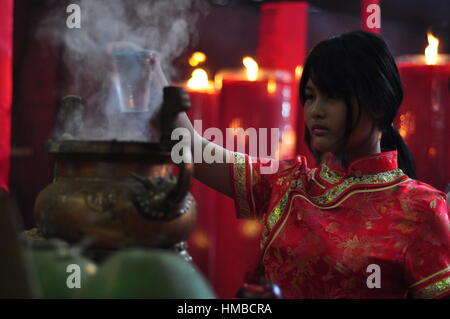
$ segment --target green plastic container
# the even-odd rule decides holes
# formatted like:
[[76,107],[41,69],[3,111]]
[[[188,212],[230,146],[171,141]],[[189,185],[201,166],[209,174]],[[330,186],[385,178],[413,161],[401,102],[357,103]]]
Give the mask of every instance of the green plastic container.
[[97,271],[97,266],[90,260],[82,256],[78,248],[70,248],[68,244],[61,240],[53,239],[51,240],[43,240],[32,244],[32,246],[27,248],[30,255],[34,276],[40,291],[40,296],[43,298],[59,299],[68,298],[72,298],[82,290],[89,280]]
[[76,297],[81,298],[98,298],[131,299],[145,298],[154,299],[158,298],[173,299],[210,299],[216,297],[209,284],[194,266],[175,253],[162,250],[129,249],[117,253],[104,262],[99,269],[96,275],[87,282],[86,289],[82,289]]

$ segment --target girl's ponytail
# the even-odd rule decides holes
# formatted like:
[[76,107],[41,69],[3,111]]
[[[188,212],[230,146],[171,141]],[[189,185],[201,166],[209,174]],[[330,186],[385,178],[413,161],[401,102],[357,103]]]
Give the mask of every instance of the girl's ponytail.
[[392,123],[384,131],[382,135],[381,142],[381,148],[389,150],[397,150],[398,154],[398,165],[401,170],[407,175],[414,180],[416,177],[416,172],[414,160],[411,152],[407,145],[398,131]]

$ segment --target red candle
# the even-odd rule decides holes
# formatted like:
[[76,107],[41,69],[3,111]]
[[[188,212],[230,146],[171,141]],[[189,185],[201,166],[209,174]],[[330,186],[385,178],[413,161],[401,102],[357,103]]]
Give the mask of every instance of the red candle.
[[[204,69],[198,68],[192,72],[192,76],[185,85],[185,88],[189,95],[191,103],[191,108],[187,113],[193,123],[194,120],[201,120],[203,128],[212,127],[217,127],[218,97],[218,92],[214,86],[213,82],[209,81],[207,72]],[[198,133],[203,134],[203,131]]]
[[[215,251],[216,221],[217,223],[215,205],[217,194],[214,190],[206,186],[197,180],[193,180],[192,186],[190,191],[196,200],[198,207],[198,213],[196,226],[188,240],[188,249],[193,261],[206,277],[212,282],[214,282],[214,263]],[[187,113],[193,125],[195,121],[201,121],[201,129],[198,133],[202,135],[207,128],[212,127],[218,127],[218,95],[211,82],[205,76],[207,72],[197,72],[201,69],[196,69],[192,78],[185,87],[190,97],[191,107]]]
[[261,4],[261,18],[259,31],[258,52],[258,60],[263,68],[282,70],[286,70],[293,74],[295,69],[298,65],[303,65],[306,57],[307,37],[307,25],[309,4],[306,2],[270,2]]
[[0,51],[0,72],[1,76],[0,81],[0,188],[8,189],[10,153],[10,135],[11,119],[12,87],[13,83],[12,74],[12,54],[13,46],[12,42],[13,36],[13,0],[2,1],[0,5],[0,47],[3,47]]
[[[291,105],[297,109],[299,102],[298,94],[300,78],[307,51],[307,25],[309,4],[306,2],[287,2],[275,2],[265,3],[261,5],[261,12],[258,47],[258,60],[263,68],[289,71],[295,79],[292,83]],[[309,161],[313,159],[310,155],[307,145],[304,142],[304,126],[303,111],[301,108],[298,113],[296,130],[297,140],[296,153],[308,156]]]
[[[195,120],[201,120],[202,122],[203,131],[210,127],[218,127],[218,93],[215,91],[200,91],[192,90],[188,88],[187,91],[189,95],[191,103],[191,108],[187,113],[192,123]],[[198,132],[201,134],[204,132]]]
[[417,172],[417,178],[443,191],[450,182],[450,152],[449,147],[450,125],[450,96],[449,92],[450,68],[450,56],[440,55],[436,64],[427,66],[424,55],[403,57],[399,59],[398,65],[404,87],[404,99],[396,121],[396,125],[412,151],[416,162]]
[[[270,137],[270,128],[279,128],[281,142],[280,149],[275,155],[282,158],[292,158],[295,154],[296,109],[291,105],[291,98],[292,78],[288,72],[280,71],[261,70],[251,73],[253,63],[249,63],[247,71],[242,70],[222,71],[216,77],[216,81],[221,89],[219,107],[220,126],[224,135],[226,128],[241,129],[255,128],[257,133],[260,128],[267,128],[267,137]],[[217,256],[215,270],[217,274],[215,282],[215,287],[219,297],[224,298],[233,298],[242,284],[246,273],[257,263],[259,255],[259,244],[261,225],[255,221],[237,219],[233,201],[225,196],[219,194],[215,216],[219,227],[216,239]],[[267,151],[271,148],[271,143],[267,141]],[[269,151],[267,155],[274,155]],[[233,150],[237,150],[236,146]]]
[[[267,134],[266,150],[258,148],[256,154],[251,153],[247,139],[246,152],[253,156],[274,157],[283,159],[295,157],[296,125],[296,114],[297,108],[291,104],[292,88],[292,77],[287,71],[257,70],[253,79],[249,71],[221,71],[216,77],[216,81],[221,88],[219,105],[220,123],[225,135],[225,128],[237,129],[242,127],[243,131],[253,127],[256,131],[259,145],[264,136],[260,135],[266,129]],[[281,142],[277,150],[270,140],[272,128],[278,128]],[[239,151],[235,144],[233,151]]]

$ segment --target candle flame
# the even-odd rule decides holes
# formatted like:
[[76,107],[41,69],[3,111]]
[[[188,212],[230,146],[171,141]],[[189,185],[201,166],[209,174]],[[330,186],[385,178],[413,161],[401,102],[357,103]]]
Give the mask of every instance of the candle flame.
[[242,122],[240,118],[234,118],[231,122],[229,126],[230,130],[231,128],[232,133],[238,135],[236,134],[240,131],[237,131],[242,128]]
[[188,81],[187,83],[187,87],[192,90],[203,90],[207,89],[211,86],[210,85],[207,72],[204,69],[198,68],[192,72],[192,76],[191,77]]
[[429,31],[427,35],[429,45],[426,47],[425,52],[425,56],[426,64],[429,65],[433,65],[437,64],[438,60],[438,50],[439,42],[438,38],[434,37]]
[[233,129],[237,129],[242,127],[242,122],[240,118],[234,118],[231,122],[229,126],[229,127]]
[[223,76],[219,74],[217,74],[214,79],[214,84],[216,89],[220,90],[222,88],[223,82]]
[[295,69],[295,77],[297,80],[300,79],[303,72],[303,66],[299,65],[297,65]]
[[243,59],[243,63],[246,69],[246,71],[247,77],[249,81],[254,81],[257,79],[258,75],[258,69],[259,69],[258,65],[256,61],[250,57],[246,57]]
[[271,79],[267,82],[267,92],[272,95],[275,94],[275,93],[277,89],[277,84],[275,80]]
[[202,52],[197,51],[192,54],[189,60],[189,65],[193,67],[195,67],[202,63],[206,61],[206,55]]

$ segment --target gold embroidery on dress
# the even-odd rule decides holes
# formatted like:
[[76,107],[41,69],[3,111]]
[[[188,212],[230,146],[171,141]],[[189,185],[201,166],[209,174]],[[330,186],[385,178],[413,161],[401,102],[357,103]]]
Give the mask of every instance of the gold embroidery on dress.
[[247,198],[246,179],[246,172],[245,155],[241,153],[236,152],[234,153],[233,170],[234,175],[233,177],[234,181],[236,201],[237,201],[240,212],[240,217],[244,218],[246,217],[250,217],[251,213],[249,205]]
[[[302,198],[314,206],[323,209],[332,209],[338,206],[344,201],[351,196],[358,193],[367,193],[388,190],[396,187],[401,184],[408,182],[410,179],[406,178],[391,185],[370,189],[365,189],[353,190],[331,206],[323,206],[331,203],[339,196],[353,186],[358,185],[373,185],[390,183],[406,176],[401,169],[396,169],[390,171],[356,177],[349,177],[340,184],[330,189],[320,196],[312,197],[307,195],[303,182],[300,178],[293,180],[290,187],[285,195],[286,199],[282,210],[276,210],[281,201],[269,216],[263,234],[261,241],[261,249],[265,247],[263,255],[263,260],[269,248],[274,241],[283,229],[290,215],[293,202],[296,197]],[[282,224],[276,231],[269,243],[265,246],[266,242],[274,226],[281,218],[283,211],[287,204],[288,195],[291,189],[301,190],[306,195],[300,194],[296,194],[291,198],[288,210]],[[324,164],[322,165],[331,173],[324,178],[322,175],[323,170],[321,170],[321,178],[328,181],[327,178],[331,179],[335,178],[336,182],[343,179],[333,172]],[[270,220],[272,213],[274,214],[271,222]],[[267,226],[272,223],[272,229]],[[278,217],[278,212],[280,212]]]
[[342,180],[342,177],[338,175],[333,171],[324,163],[323,162],[320,172],[320,176],[321,178],[329,183],[333,184],[337,183]]
[[250,177],[250,190],[251,208],[252,211],[256,211],[256,207],[253,192],[253,188],[255,184],[254,177],[255,174],[253,172],[252,157],[250,156],[248,156],[249,164],[248,162],[249,167]]
[[293,187],[303,190],[304,192],[305,190],[303,183],[301,179],[296,179],[298,180],[294,180],[293,183],[292,181]]
[[315,176],[317,169],[318,168],[315,168],[313,169],[309,172],[310,177],[316,184],[316,186],[317,184],[320,188],[325,189],[327,188],[316,180]]
[[441,294],[450,290],[450,276],[419,290],[418,291],[413,293],[414,298],[427,299],[433,298]]
[[276,182],[276,186],[277,185],[281,187],[282,187],[288,184],[289,183],[288,180],[290,177],[291,176],[285,176],[278,178]]
[[434,200],[430,202],[430,208],[435,209],[436,207],[436,199],[434,199]]
[[284,211],[288,202],[289,192],[290,194],[290,188],[288,188],[288,189],[281,199],[269,215],[266,222],[265,226],[265,230],[261,239],[261,247],[262,249],[264,245],[273,228],[280,219],[283,214]]
[[274,209],[273,209],[268,218],[267,223],[269,230],[273,229],[274,225],[277,223],[281,216],[287,203],[289,192],[289,190],[288,190]]
[[393,187],[394,187],[407,182],[411,179],[407,179],[403,180],[395,184],[384,187],[379,188],[369,189],[355,190],[350,192],[342,198],[337,202],[330,206],[323,206],[315,204],[310,197],[307,197],[301,194],[297,194],[292,197],[294,198],[298,197],[302,198],[314,206],[319,208],[322,209],[332,209],[338,206],[344,201],[351,196],[358,193],[365,193],[381,191],[387,190]]
[[409,286],[409,290],[410,289],[423,283],[433,278],[446,272],[450,272],[450,266],[448,267],[430,275],[430,276],[427,277],[422,279],[419,281]]
[[339,223],[335,222],[330,222],[332,223],[329,223],[325,229],[327,232],[334,233],[338,232],[340,226]]
[[[289,219],[292,207],[293,201],[293,197],[290,201],[288,210],[287,211],[285,218],[284,217],[282,224],[277,228],[276,232],[270,241],[265,248],[264,247],[265,242],[270,234],[271,233],[266,233],[262,240],[261,241],[261,248],[262,250],[263,248],[264,250],[262,259],[263,260],[265,259],[268,249],[284,228],[287,220]],[[288,194],[290,191],[290,189],[288,189]]]
[[[264,249],[263,257],[263,261],[268,250],[274,241],[278,236],[283,229],[291,213],[292,208],[295,198],[299,197],[309,201],[309,199],[304,196],[300,194],[296,194],[290,199],[289,207],[286,213],[286,217],[283,220],[282,224],[276,231],[276,232]],[[317,206],[310,202],[313,205],[322,209],[331,209],[336,207],[340,205],[346,199],[354,194],[359,193],[365,193],[381,191],[387,190],[396,187],[401,184],[409,181],[411,179],[407,179],[399,182],[395,184],[380,188],[364,190],[357,190],[353,191],[348,194],[338,202],[332,206],[324,207]],[[261,248],[264,248],[264,244],[268,237],[270,233],[266,231],[264,235],[263,233],[263,238],[261,242]],[[300,179],[294,182],[298,185],[303,185]]]
[[[358,185],[371,185],[384,184],[392,182],[404,176],[405,176],[401,169],[395,169],[390,171],[367,175],[363,175],[359,177],[354,177],[354,176],[346,178],[343,182],[328,190],[321,195],[314,197],[308,196],[307,200],[317,205],[326,205],[332,202],[351,187]],[[297,180],[296,185],[300,189],[304,190],[303,183],[299,180]]]

